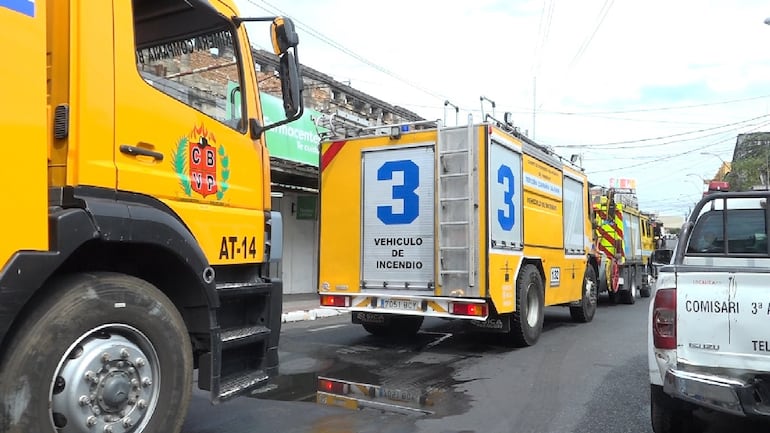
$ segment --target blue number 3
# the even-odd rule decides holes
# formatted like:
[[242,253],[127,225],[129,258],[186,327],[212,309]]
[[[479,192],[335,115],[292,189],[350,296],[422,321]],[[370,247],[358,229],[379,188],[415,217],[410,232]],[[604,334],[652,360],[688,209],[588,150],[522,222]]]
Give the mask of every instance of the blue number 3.
[[514,176],[510,167],[506,165],[501,165],[498,170],[498,176],[497,180],[499,184],[504,184],[504,182],[507,178],[507,189],[504,193],[504,203],[508,207],[505,209],[498,209],[497,214],[497,218],[502,230],[509,231],[513,228],[515,221],[513,198],[514,192]]
[[385,225],[404,224],[408,224],[413,222],[419,215],[419,197],[414,191],[419,185],[419,167],[412,161],[408,160],[388,161],[380,167],[377,172],[377,180],[392,180],[394,172],[403,172],[403,185],[392,185],[392,198],[395,200],[403,200],[403,209],[402,213],[393,213],[393,206],[377,206],[377,216]]

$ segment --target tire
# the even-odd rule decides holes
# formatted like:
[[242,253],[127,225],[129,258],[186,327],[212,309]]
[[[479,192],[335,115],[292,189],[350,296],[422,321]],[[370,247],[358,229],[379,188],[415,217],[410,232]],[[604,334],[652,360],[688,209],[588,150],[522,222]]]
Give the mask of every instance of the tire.
[[542,331],[544,316],[544,283],[538,270],[532,263],[524,266],[517,280],[516,301],[516,310],[512,315],[509,343],[517,347],[533,346],[538,340]]
[[645,298],[649,298],[651,295],[651,288],[649,284],[644,284],[640,289],[640,297]]
[[424,316],[403,316],[393,315],[390,319],[389,323],[385,324],[373,323],[362,323],[363,328],[372,335],[377,336],[410,337],[414,336],[420,329],[424,320]]
[[669,396],[664,392],[661,386],[655,385],[651,385],[650,392],[650,403],[651,423],[654,433],[683,433],[695,430],[694,419],[692,409],[687,407]]
[[631,267],[626,268],[624,273],[626,278],[624,280],[624,285],[623,290],[619,290],[620,297],[620,301],[624,304],[632,305],[635,303],[637,287],[635,273],[635,268]]
[[[41,290],[44,295],[18,326],[0,363],[0,431],[11,433],[55,433],[55,426],[68,425],[67,432],[104,432],[106,425],[116,423],[114,431],[179,433],[184,421],[191,396],[193,367],[191,343],[182,317],[168,298],[148,282],[126,275],[111,273],[84,273],[58,277]],[[131,418],[129,427],[125,428],[122,421]]]
[[616,287],[618,285],[616,280],[619,273],[618,266],[616,262],[610,261],[609,265],[608,263],[609,268],[607,276],[607,282],[606,282],[608,298],[610,305],[616,305],[619,301],[619,292]]
[[590,322],[594,317],[597,308],[598,288],[598,284],[596,274],[593,267],[589,262],[586,266],[582,287],[581,306],[570,306],[570,314],[572,319],[577,322],[584,323]]

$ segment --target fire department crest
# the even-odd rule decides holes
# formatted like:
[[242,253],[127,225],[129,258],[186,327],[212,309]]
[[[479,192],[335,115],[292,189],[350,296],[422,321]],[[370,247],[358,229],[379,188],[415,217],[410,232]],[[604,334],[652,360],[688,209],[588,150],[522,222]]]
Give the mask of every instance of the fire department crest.
[[218,201],[222,199],[229,186],[228,182],[230,173],[229,168],[229,158],[223,145],[217,145],[215,135],[202,124],[195,127],[187,135],[180,138],[173,153],[172,164],[180,182],[180,186],[185,195],[189,197],[194,192],[205,198],[210,195],[215,195]]

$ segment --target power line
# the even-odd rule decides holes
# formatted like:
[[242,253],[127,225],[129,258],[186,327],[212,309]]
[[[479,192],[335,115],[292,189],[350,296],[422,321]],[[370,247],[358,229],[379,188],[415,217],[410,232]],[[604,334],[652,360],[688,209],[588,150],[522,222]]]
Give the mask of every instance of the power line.
[[541,15],[538,30],[538,38],[535,47],[534,57],[536,60],[533,64],[533,76],[537,76],[542,65],[544,48],[549,37],[554,8],[555,0],[543,0],[543,7],[541,11]]
[[584,41],[571,61],[568,67],[569,70],[576,64],[579,59],[584,53],[592,41],[599,28],[600,28],[610,9],[614,3],[614,0],[605,0],[605,1],[600,10],[597,18],[597,22],[593,30],[590,34]]
[[[655,162],[660,162],[669,160],[672,158],[683,156],[698,151],[703,151],[706,147],[698,147],[693,149],[689,150],[676,154],[671,157],[664,157],[657,159],[649,161],[622,167],[615,167],[608,169],[602,170],[590,171],[586,170],[587,173],[595,174],[598,173],[604,173],[613,171],[624,170],[641,166],[648,165]],[[755,128],[748,132],[753,132],[761,128],[770,124],[770,121],[759,125]],[[726,142],[733,137],[727,139],[721,140],[710,144],[710,146],[717,145]]]
[[[743,124],[760,119],[770,117],[770,114],[763,115],[737,122],[725,124],[708,128],[703,128],[696,130],[662,136],[644,138],[640,139],[618,141],[614,142],[599,143],[575,145],[566,145],[558,146],[554,145],[554,147],[567,148],[604,148],[608,146],[615,146],[623,144],[644,143],[652,141],[662,140],[705,132]],[[707,136],[678,140],[679,141],[688,141],[694,139],[709,137]],[[656,146],[662,144],[656,144],[648,146]]]
[[571,115],[603,114],[622,114],[646,112],[663,111],[705,107],[717,105],[721,105],[754,100],[770,97],[770,95],[761,95],[759,96],[755,96],[743,98],[728,100],[707,103],[671,106],[665,106],[652,108],[624,110],[602,111],[576,112],[563,112],[555,111],[551,113]]
[[259,5],[253,0],[245,0],[254,6],[266,11],[271,14],[287,16],[291,18],[297,25],[301,29],[315,37],[322,42],[382,73],[406,84],[429,95],[442,100],[449,99],[444,95],[434,92],[399,75],[382,66],[371,61],[358,54],[319,32],[312,27],[298,20],[265,0],[259,0],[274,10],[271,10],[263,6]]

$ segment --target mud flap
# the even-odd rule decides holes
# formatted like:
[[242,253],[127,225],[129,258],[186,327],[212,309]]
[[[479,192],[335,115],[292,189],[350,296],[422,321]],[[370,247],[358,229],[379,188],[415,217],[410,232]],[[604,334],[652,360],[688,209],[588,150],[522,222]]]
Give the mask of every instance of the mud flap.
[[351,316],[351,322],[354,324],[359,324],[368,323],[373,324],[386,325],[390,324],[391,320],[391,315],[387,314],[380,313],[360,312],[354,312]]
[[496,333],[508,333],[511,329],[511,314],[498,315],[496,314],[490,314],[488,318],[484,321],[471,320],[467,322],[472,329],[485,332]]

